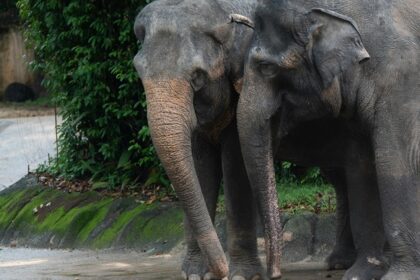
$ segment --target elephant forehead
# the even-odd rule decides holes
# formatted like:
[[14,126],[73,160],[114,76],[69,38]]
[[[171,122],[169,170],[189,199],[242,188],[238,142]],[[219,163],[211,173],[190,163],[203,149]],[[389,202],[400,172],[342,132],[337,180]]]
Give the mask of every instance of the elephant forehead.
[[200,0],[166,0],[162,1],[156,1],[145,7],[136,19],[136,24],[143,24],[148,30],[150,32],[164,28],[173,32],[180,32],[185,29],[196,28],[204,28],[222,19],[222,11],[216,1]]

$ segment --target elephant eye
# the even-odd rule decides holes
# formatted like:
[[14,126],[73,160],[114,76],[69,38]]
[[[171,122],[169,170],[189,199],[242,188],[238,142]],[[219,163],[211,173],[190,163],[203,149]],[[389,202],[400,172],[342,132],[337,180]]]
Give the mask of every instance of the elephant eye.
[[269,62],[260,62],[259,65],[259,70],[262,75],[269,78],[276,76],[279,70],[279,66],[277,64]]
[[135,28],[135,34],[139,42],[142,44],[144,41],[146,33],[145,28],[143,25],[136,25]]
[[201,70],[197,70],[192,74],[191,85],[194,91],[197,92],[204,87],[207,82],[207,76],[206,72],[200,69]]

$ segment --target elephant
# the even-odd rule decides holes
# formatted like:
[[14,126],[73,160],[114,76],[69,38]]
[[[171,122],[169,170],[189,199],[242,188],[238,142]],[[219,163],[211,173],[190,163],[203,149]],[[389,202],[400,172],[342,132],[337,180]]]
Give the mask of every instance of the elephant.
[[[252,188],[266,190],[272,183],[274,159],[299,156],[284,149],[288,145],[301,146],[303,156],[315,164],[341,171],[347,187],[351,229],[357,254],[356,261],[346,272],[343,279],[360,279],[407,280],[420,279],[420,155],[420,86],[419,82],[420,58],[420,2],[416,0],[387,1],[370,0],[262,0],[256,9],[254,19],[255,31],[245,62],[243,86],[237,108],[237,124],[243,158]],[[384,256],[384,248],[387,243],[391,252],[389,264]]]
[[[171,1],[157,0],[145,7],[136,20],[134,30],[143,47],[133,60],[145,87],[148,105],[148,117],[154,142],[160,157],[186,210],[185,226],[187,251],[182,267],[184,277],[189,279],[210,278],[221,271],[217,257],[225,264],[218,240],[204,240],[199,246],[201,232],[195,233],[193,227],[203,228],[215,236],[210,220],[214,220],[218,191],[223,176],[225,190],[228,222],[228,249],[230,257],[230,277],[237,279],[249,279],[263,273],[256,253],[255,216],[254,202],[239,148],[235,114],[243,73],[244,57],[253,33],[253,25],[247,17],[252,15],[257,1]],[[354,246],[349,223],[345,181],[341,172],[327,167],[323,172],[335,187],[338,201],[337,209],[338,219],[336,247],[328,259],[329,268],[347,268],[354,263]],[[270,226],[276,236],[270,237],[273,245],[270,251],[278,255],[268,259],[269,274],[273,279],[279,276],[279,224]],[[290,141],[281,147],[293,156],[284,158],[307,165],[312,163],[305,158],[302,147]],[[164,123],[177,118],[180,131],[171,136],[170,129],[177,123]],[[183,101],[176,98],[181,89],[194,97]],[[216,258],[215,268],[207,265],[212,263],[211,258]],[[276,195],[266,200],[278,200]],[[187,129],[187,136],[180,133]],[[186,176],[185,172],[196,172]],[[165,116],[157,115],[165,111]],[[201,205],[203,198],[206,206]],[[279,213],[274,207],[273,213]]]
[[[243,64],[247,46],[254,31],[235,13],[250,17],[257,1],[245,0],[157,0],[146,6],[136,18],[134,29],[136,36],[141,43],[141,48],[134,59],[134,65],[142,81],[146,93],[148,122],[153,143],[164,168],[176,192],[185,213],[185,225],[187,252],[182,265],[182,273],[185,279],[220,279],[227,276],[232,279],[261,279],[264,271],[258,257],[254,200],[241,155],[235,116],[240,80],[243,75]],[[227,219],[229,265],[213,225],[219,191],[223,178]],[[267,243],[273,244],[273,252],[279,252],[279,212],[268,214],[273,217],[267,227],[275,234],[266,236]],[[268,270],[274,280],[278,275],[279,255],[268,256]],[[278,202],[276,193],[271,193],[276,197],[269,200]]]

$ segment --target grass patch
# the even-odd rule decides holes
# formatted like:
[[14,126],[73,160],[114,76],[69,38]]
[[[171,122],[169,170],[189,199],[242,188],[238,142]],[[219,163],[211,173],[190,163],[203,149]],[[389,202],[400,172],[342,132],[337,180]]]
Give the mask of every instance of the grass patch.
[[[278,200],[281,210],[284,212],[298,213],[303,212],[312,212],[317,214],[322,213],[330,213],[335,212],[336,206],[336,199],[335,192],[331,185],[327,184],[304,184],[297,182],[282,182],[277,185]],[[220,195],[217,210],[219,212],[225,212],[225,199],[224,194]]]
[[327,184],[321,184],[317,185],[293,183],[282,183],[277,186],[280,207],[284,211],[296,213],[295,212],[309,211],[314,213],[329,212],[327,213],[334,212],[336,208],[336,201],[335,192],[331,185]]

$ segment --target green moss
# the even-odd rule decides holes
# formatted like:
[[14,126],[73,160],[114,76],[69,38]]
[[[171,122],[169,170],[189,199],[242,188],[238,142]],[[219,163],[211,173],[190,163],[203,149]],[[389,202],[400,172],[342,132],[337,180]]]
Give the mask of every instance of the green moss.
[[39,207],[39,205],[44,204],[46,200],[53,191],[48,189],[46,189],[43,191],[38,195],[32,198],[21,210],[17,209],[19,211],[18,212],[11,226],[16,230],[19,229],[28,228],[26,227],[32,228],[38,223],[37,220],[37,216],[34,214],[33,209]]
[[[34,187],[27,190],[18,190],[0,194],[0,237],[13,235],[22,240],[37,240],[41,246],[46,246],[53,235],[58,247],[65,248],[78,246],[98,248],[108,248],[114,245],[143,246],[143,244],[172,240],[178,241],[182,236],[183,231],[182,222],[182,212],[179,208],[166,205],[139,205],[130,198],[116,199],[103,197],[94,192],[90,193],[67,193],[53,189],[41,187]],[[38,213],[34,213],[34,208],[38,209]],[[43,208],[39,208],[41,204],[45,204]]]
[[152,209],[155,207],[153,206],[140,205],[135,208],[129,211],[124,212],[118,217],[117,221],[94,240],[93,245],[97,249],[104,248],[111,246],[113,242],[128,223],[135,218],[138,214],[142,212],[146,209]]
[[77,239],[79,244],[83,244],[88,238],[92,231],[99,226],[102,221],[103,221],[107,214],[112,201],[109,201],[109,203],[107,203],[101,207],[100,207],[96,213],[81,230],[78,234]]
[[[159,215],[149,220],[144,226],[142,230],[138,232],[137,238],[141,238],[142,242],[146,243],[149,242],[154,242],[165,241],[169,239],[177,239],[183,235],[183,213],[180,209],[176,209],[179,211],[173,211],[172,209],[168,209]],[[159,234],[157,239],[157,233]]]
[[51,225],[54,232],[62,234],[69,230],[69,226],[73,223],[73,225],[79,225],[76,227],[80,228],[80,226],[88,223],[92,218],[92,213],[96,213],[98,209],[111,202],[111,198],[107,198],[97,202],[91,203],[81,207],[76,207],[70,210],[58,219],[55,224]]
[[16,217],[20,211],[26,204],[30,202],[33,197],[39,195],[44,190],[40,188],[32,188],[28,190],[20,190],[13,192],[8,193],[0,196],[0,228],[5,229]]
[[56,223],[61,219],[61,217],[65,215],[65,211],[64,207],[61,207],[57,208],[53,211],[49,213],[43,221],[39,223],[38,227],[39,231],[50,230],[51,230]]
[[16,195],[10,194],[5,196],[1,196],[0,199],[0,226],[8,226],[6,225],[11,222],[9,221],[16,215],[17,209],[13,209],[11,206],[18,204],[21,200],[24,194],[23,190],[22,192],[16,193],[14,194]]

